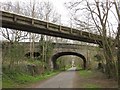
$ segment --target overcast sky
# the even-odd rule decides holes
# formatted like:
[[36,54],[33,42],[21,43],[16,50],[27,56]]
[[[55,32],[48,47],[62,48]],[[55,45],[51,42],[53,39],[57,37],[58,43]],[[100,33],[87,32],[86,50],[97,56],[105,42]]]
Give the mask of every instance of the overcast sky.
[[[70,1],[77,1],[77,0],[35,0],[37,2],[37,1],[50,1],[53,4],[54,8],[61,15],[61,22],[65,24],[68,24],[68,20],[69,20],[69,13],[64,4],[65,2],[70,2]],[[0,2],[8,2],[8,1],[11,1],[11,2],[16,2],[16,1],[19,1],[20,2],[20,1],[23,1],[23,0],[0,0]],[[112,17],[114,17],[112,16],[110,17],[110,20],[112,18],[112,22],[115,22],[114,24],[116,24],[116,20],[113,19]],[[30,1],[33,1],[33,0],[24,0],[24,1],[30,2]],[[92,2],[93,0],[88,0],[89,2]],[[104,2],[105,0],[99,0]],[[79,0],[78,0],[79,1]]]
[[[38,1],[50,1],[53,5],[55,10],[61,15],[61,19],[62,23],[65,22],[63,23],[67,23],[68,19],[69,19],[68,16],[68,10],[65,8],[64,3],[67,2],[72,1],[70,0],[40,0]],[[0,0],[0,2],[9,2],[9,1],[13,2],[20,1],[24,1],[22,0]],[[34,1],[32,0],[25,0],[29,2],[32,1]],[[36,0],[35,0],[36,2],[39,0]]]
[[[65,24],[63,25],[68,24],[69,16],[68,11],[65,7],[64,4],[65,2],[74,1],[72,0],[39,0],[40,1],[48,1],[52,2],[53,5],[55,9],[61,16],[61,22]],[[117,23],[115,19],[114,20],[113,15],[111,16],[110,14],[109,20],[113,23],[115,30],[117,26]],[[12,2],[19,1],[23,1],[23,0],[0,0],[0,2],[6,2],[11,1]],[[25,0],[24,1],[28,1],[29,2],[34,0]],[[102,0],[100,1],[104,1],[106,0]],[[37,3],[38,0],[37,0],[36,0]],[[75,1],[77,0],[73,0]],[[93,0],[89,0],[91,1]],[[115,10],[115,12],[116,12],[116,11]]]
[[[70,0],[39,0],[40,1],[50,1],[53,5],[53,6],[57,13],[59,13],[61,16],[61,22],[65,24],[67,24],[68,20],[69,20],[68,16],[68,12],[65,7],[64,4],[66,2],[72,1]],[[0,2],[10,2],[8,1],[14,2],[19,1],[19,2],[24,0],[0,0]],[[32,1],[34,0],[32,0],[25,0],[29,2]],[[0,35],[0,41],[2,39]],[[36,0],[37,3],[38,0],[37,0]]]

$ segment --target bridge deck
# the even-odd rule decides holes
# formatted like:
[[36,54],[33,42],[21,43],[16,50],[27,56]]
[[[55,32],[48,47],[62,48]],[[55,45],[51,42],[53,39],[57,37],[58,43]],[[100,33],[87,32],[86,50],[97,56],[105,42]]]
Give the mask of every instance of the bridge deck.
[[96,44],[101,43],[101,39],[99,35],[94,34],[83,31],[82,31],[72,28],[64,26],[58,25],[51,23],[43,21],[28,17],[21,15],[20,15],[13,13],[2,11],[0,11],[1,15],[2,13],[2,18],[0,18],[0,19],[2,22],[2,27],[5,28],[15,29],[19,30],[24,31],[35,33],[48,35],[52,36],[65,38],[68,39],[81,41],[90,43],[94,43]]

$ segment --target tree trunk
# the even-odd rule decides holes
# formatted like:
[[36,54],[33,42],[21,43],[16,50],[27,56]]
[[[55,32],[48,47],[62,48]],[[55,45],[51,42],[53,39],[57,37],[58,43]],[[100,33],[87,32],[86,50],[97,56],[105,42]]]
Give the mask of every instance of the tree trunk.
[[115,66],[114,58],[110,49],[111,48],[107,48],[109,47],[105,41],[104,45],[105,43],[104,49],[104,53],[106,61],[106,70],[107,72],[106,73],[108,74],[108,78],[115,77],[116,77],[116,71],[117,73]]
[[[103,33],[102,31],[103,36],[102,40],[103,44],[103,50],[106,61],[106,73],[108,76],[108,78],[114,77],[115,73],[116,75],[116,71],[114,65],[115,65],[114,60],[113,54],[111,49],[112,45],[110,44],[111,42],[107,39],[106,30],[103,24]],[[114,75],[113,75],[113,74],[114,74]]]
[[31,33],[29,33],[30,40],[29,38],[30,46],[30,59],[32,56],[32,52],[31,54],[32,50],[32,46],[31,37]]
[[117,55],[118,61],[118,88],[120,88],[120,25],[119,23],[118,30],[118,51]]
[[31,55],[32,53],[32,59],[34,59],[34,55],[35,47],[35,35],[36,34],[32,33],[32,50]]

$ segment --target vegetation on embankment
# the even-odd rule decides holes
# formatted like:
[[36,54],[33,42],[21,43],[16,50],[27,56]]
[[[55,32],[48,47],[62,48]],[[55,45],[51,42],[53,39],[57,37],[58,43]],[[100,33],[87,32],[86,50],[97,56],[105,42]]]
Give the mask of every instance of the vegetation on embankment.
[[[92,84],[88,83],[90,84],[86,84],[82,87],[87,88],[95,88],[95,89],[90,89],[92,90],[99,90],[97,88],[100,88],[100,86],[96,84]],[[91,90],[89,89],[87,89],[89,90]]]
[[89,70],[81,70],[79,71],[78,72],[78,77],[79,75],[78,81],[81,81],[79,82],[78,82],[78,86],[82,87],[81,86],[83,87],[81,88],[88,88],[88,90],[91,90],[89,89],[93,90],[97,90],[95,89],[99,90],[99,88],[117,88],[118,86],[117,80],[116,82],[114,79],[108,79],[106,75],[99,71]]
[[94,73],[90,70],[80,70],[79,74],[81,77],[85,77],[86,78],[92,76]]
[[14,88],[25,87],[25,86],[39,81],[42,80],[49,78],[59,73],[58,71],[48,71],[40,75],[32,76],[28,74],[24,73],[15,72],[11,72],[6,74],[3,74],[3,83],[2,81],[3,86],[1,87],[6,88]]
[[[27,85],[27,84],[34,83],[41,80],[48,78],[58,73],[60,71],[52,71],[49,65],[49,59],[52,53],[51,54],[52,50],[52,44],[51,47],[49,43],[49,46],[44,53],[47,53],[45,57],[43,53],[41,52],[43,52],[42,47],[44,45],[39,45],[40,49],[39,51],[40,55],[41,56],[36,56],[36,53],[34,56],[34,51],[30,52],[26,54],[25,49],[27,48],[26,46],[21,44],[18,42],[14,42],[11,44],[12,43],[8,43],[8,45],[4,45],[3,43],[2,52],[3,50],[2,57],[3,55],[2,69],[3,73],[2,78],[3,76],[2,80],[3,88],[10,88],[23,87]],[[42,57],[44,56],[44,58]]]

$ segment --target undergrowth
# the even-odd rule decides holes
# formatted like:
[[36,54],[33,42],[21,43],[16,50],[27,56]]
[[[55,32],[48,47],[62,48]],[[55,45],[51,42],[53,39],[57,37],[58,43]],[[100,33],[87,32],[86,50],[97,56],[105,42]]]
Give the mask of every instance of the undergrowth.
[[21,87],[25,87],[23,86],[25,85],[39,81],[50,77],[57,74],[59,72],[55,71],[49,71],[45,72],[45,73],[40,75],[32,76],[26,73],[12,72],[7,73],[3,73],[2,84],[3,84],[2,87],[5,88]]

